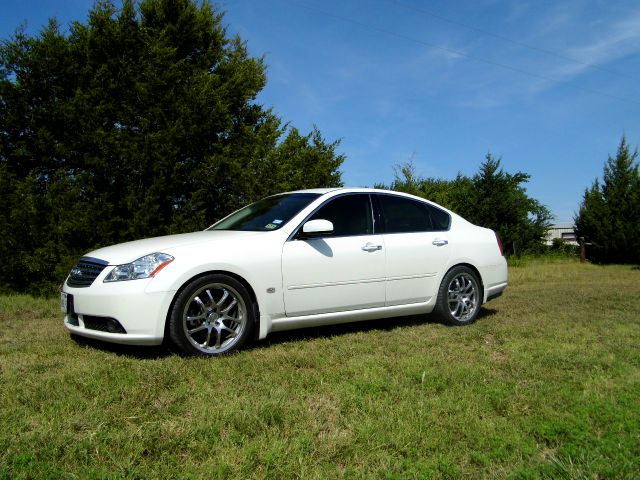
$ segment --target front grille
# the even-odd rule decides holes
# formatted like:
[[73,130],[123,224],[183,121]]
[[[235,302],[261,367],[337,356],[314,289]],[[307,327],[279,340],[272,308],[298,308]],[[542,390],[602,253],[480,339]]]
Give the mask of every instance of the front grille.
[[109,264],[106,261],[90,257],[82,257],[76,266],[72,269],[67,281],[67,285],[78,288],[85,287],[89,287],[97,277],[104,269]]

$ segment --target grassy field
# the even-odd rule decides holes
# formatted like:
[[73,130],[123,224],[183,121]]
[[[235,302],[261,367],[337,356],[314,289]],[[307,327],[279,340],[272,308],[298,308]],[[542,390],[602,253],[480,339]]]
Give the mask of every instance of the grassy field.
[[640,479],[640,270],[621,266],[600,267],[567,260],[519,262],[510,272],[510,285],[504,296],[487,305],[476,325],[453,329],[421,318],[393,319],[278,334],[238,354],[220,359],[182,358],[159,348],[134,349],[76,342],[64,331],[56,301],[19,296],[0,297],[0,478],[381,478]]

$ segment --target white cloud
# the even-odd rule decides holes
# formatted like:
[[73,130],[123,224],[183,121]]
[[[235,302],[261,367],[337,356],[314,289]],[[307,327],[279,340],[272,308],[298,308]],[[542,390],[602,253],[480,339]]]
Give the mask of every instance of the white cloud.
[[585,63],[569,62],[555,74],[570,77],[578,75],[585,71],[590,69],[589,65],[597,65],[602,67],[607,64],[628,56],[640,53],[640,10],[631,15],[608,24],[599,24],[596,29],[597,35],[588,42],[582,45],[572,47],[566,50],[566,55]]

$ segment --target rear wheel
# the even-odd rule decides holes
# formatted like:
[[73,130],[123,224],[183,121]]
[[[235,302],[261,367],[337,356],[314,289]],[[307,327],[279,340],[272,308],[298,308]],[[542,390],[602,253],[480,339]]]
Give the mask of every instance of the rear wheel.
[[246,288],[234,278],[221,274],[212,274],[195,280],[182,291],[175,302],[170,319],[169,332],[172,342],[185,353],[198,355],[213,356],[228,353],[239,349],[249,338],[254,322],[254,313],[253,306]]
[[482,290],[477,276],[474,271],[467,267],[463,266],[458,266],[453,268],[445,275],[439,289],[436,307],[434,313],[438,319],[447,324],[460,326],[469,324],[475,321],[479,312],[482,301]]

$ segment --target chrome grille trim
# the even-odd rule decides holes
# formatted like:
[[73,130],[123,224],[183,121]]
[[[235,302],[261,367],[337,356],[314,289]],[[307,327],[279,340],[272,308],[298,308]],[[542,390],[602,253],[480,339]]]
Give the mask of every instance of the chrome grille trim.
[[98,276],[106,267],[109,263],[103,260],[91,257],[82,257],[77,264],[71,271],[67,279],[67,286],[78,288],[89,287]]

